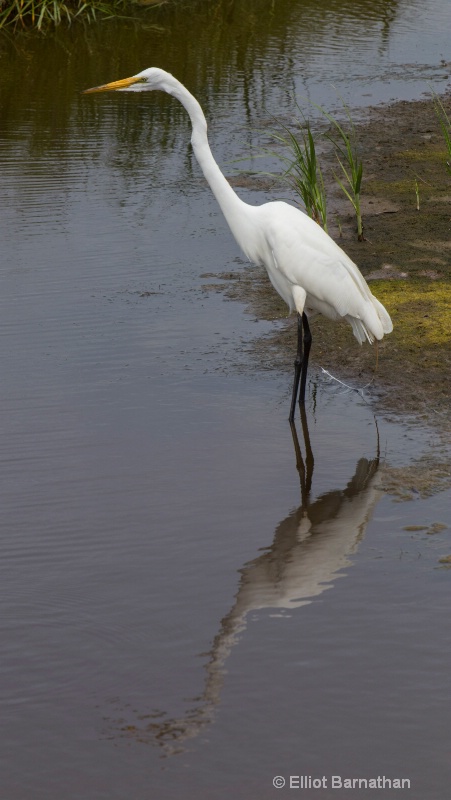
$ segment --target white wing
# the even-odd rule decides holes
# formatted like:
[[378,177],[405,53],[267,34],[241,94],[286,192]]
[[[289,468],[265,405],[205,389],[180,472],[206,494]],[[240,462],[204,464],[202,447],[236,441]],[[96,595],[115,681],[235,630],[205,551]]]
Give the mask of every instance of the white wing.
[[265,239],[259,258],[265,265],[275,288],[291,308],[302,312],[303,308],[297,308],[295,287],[300,286],[307,294],[305,306],[317,310],[332,319],[345,318],[352,326],[357,339],[362,342],[366,336],[371,341],[373,336],[379,339],[392,330],[392,323],[385,309],[373,295],[358,268],[337,244],[314,221],[297,209],[283,202],[272,202],[256,209]]

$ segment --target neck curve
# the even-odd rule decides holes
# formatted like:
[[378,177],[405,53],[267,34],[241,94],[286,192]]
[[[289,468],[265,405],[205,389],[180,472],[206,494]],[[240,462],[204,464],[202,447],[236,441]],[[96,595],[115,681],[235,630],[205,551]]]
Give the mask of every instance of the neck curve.
[[250,207],[238,197],[222,173],[211,152],[207,134],[207,124],[205,116],[200,105],[193,95],[176,79],[168,74],[168,78],[164,82],[161,88],[178,100],[184,107],[190,118],[192,126],[191,142],[196,158],[233,234],[240,245],[240,223],[244,208]]

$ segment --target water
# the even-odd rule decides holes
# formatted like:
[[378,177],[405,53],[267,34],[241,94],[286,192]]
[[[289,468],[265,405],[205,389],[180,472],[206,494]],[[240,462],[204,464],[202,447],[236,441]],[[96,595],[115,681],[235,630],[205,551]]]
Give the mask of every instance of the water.
[[[81,89],[158,64],[178,75],[200,99],[209,118],[213,150],[228,172],[259,138],[258,129],[268,113],[290,113],[293,91],[332,107],[338,102],[331,81],[352,106],[420,96],[431,80],[439,91],[446,85],[448,3],[278,3],[253,3],[152,11],[141,23],[118,22],[1,42],[0,86],[2,403],[0,461],[2,500],[1,565],[1,795],[9,800],[75,798],[273,798],[272,776],[327,776],[330,785],[314,796],[331,796],[330,776],[410,778],[410,797],[444,798],[449,784],[449,573],[439,562],[451,549],[448,529],[429,534],[432,523],[449,523],[449,492],[405,502],[383,492],[384,470],[410,464],[435,445],[428,432],[378,419],[378,434],[371,406],[325,383],[313,370],[309,389],[308,420],[314,463],[310,501],[303,492],[288,417],[289,378],[248,368],[245,344],[271,327],[245,314],[241,305],[204,291],[202,274],[241,267],[242,261],[188,148],[189,127],[183,110],[165,96],[81,96]],[[252,204],[266,197],[249,189],[240,194]],[[305,445],[298,425],[305,468]]]

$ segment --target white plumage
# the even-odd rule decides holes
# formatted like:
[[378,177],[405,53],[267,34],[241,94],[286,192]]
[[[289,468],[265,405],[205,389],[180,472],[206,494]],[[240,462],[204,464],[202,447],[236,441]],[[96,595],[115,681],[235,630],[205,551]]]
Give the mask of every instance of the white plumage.
[[309,217],[287,203],[275,201],[255,208],[258,215],[258,225],[264,230],[264,243],[259,252],[252,255],[252,259],[265,265],[270,279],[274,287],[292,311],[296,310],[300,315],[305,310],[315,310],[333,320],[343,318],[351,324],[357,340],[361,343],[367,338],[369,342],[382,339],[384,334],[392,331],[391,319],[383,306],[373,295],[358,268],[337,244]]
[[[379,340],[393,329],[392,322],[385,308],[373,295],[358,268],[337,244],[312,220],[300,210],[282,201],[269,202],[259,206],[250,206],[238,197],[220,170],[212,155],[207,138],[207,124],[200,104],[183,85],[169,73],[157,68],[149,68],[129,78],[86,90],[88,93],[113,90],[124,91],[162,90],[180,101],[190,116],[192,127],[191,141],[195,155],[238,244],[249,260],[266,268],[272,285],[292,311],[296,310],[299,315],[298,328],[298,352],[295,364],[295,383],[290,418],[294,416],[294,407],[302,369],[302,376],[299,403],[304,404],[305,381],[311,337],[306,314],[310,311],[316,311],[333,320],[345,319],[350,325],[358,342]],[[304,329],[304,352],[302,339]]]

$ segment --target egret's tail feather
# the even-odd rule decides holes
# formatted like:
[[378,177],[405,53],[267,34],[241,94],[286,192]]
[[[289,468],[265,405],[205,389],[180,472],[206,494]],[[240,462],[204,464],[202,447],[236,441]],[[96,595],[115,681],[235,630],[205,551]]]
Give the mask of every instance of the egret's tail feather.
[[357,316],[347,315],[346,318],[352,327],[355,338],[361,345],[366,339],[371,345],[375,339],[380,341],[385,334],[389,333],[393,330],[393,325],[390,317],[384,306],[371,294],[371,302],[367,302],[361,311],[361,315]]
[[366,339],[371,345],[375,339],[361,320],[347,315],[346,319],[350,323],[355,337],[359,343],[359,344],[363,344]]
[[373,304],[377,312],[380,321],[382,325],[383,333],[387,334],[393,331],[393,324],[391,319],[388,313],[385,308],[376,297],[372,296]]

